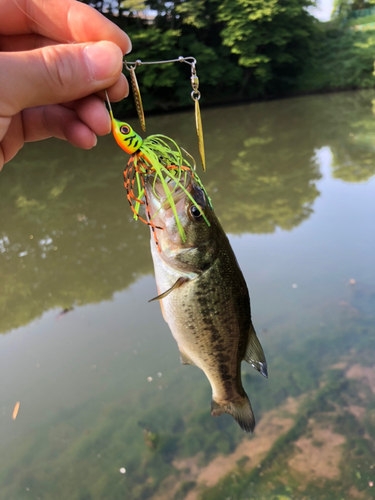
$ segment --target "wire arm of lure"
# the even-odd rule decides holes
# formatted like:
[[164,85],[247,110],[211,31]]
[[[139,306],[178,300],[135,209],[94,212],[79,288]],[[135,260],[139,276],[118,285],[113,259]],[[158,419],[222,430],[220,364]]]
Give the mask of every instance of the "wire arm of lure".
[[131,85],[136,108],[137,112],[140,122],[142,130],[146,132],[146,125],[145,118],[140,89],[138,83],[135,72],[137,67],[143,65],[148,65],[169,63],[180,62],[185,62],[191,66],[192,75],[196,75],[196,71],[195,69],[196,63],[196,59],[191,56],[185,57],[181,56],[177,59],[161,61],[143,62],[139,59],[134,62],[127,62],[126,59],[123,63],[125,67],[129,72]]
[[158,61],[143,61],[139,59],[133,62],[124,61],[123,64],[130,74],[130,79],[137,112],[143,131],[146,131],[146,127],[142,101],[140,91],[135,73],[136,67],[144,65],[149,65],[166,64],[178,62],[189,64],[191,68],[191,77],[190,79],[192,88],[191,97],[194,102],[195,108],[195,121],[199,152],[203,169],[204,171],[206,170],[204,142],[202,121],[201,116],[199,102],[201,95],[200,91],[198,90],[199,84],[199,79],[196,70],[196,59],[191,56],[179,56],[178,58],[174,59]]
[[143,65],[166,64],[168,63],[183,62],[190,65],[191,67],[195,68],[196,64],[196,60],[194,57],[190,56],[185,57],[183,56],[179,56],[178,58],[174,59],[158,61],[150,61],[144,62],[139,59],[133,62],[130,62],[124,61],[124,65],[127,70],[130,71],[131,66],[135,69],[139,66]]
[[107,91],[108,90],[104,90],[106,98],[107,104],[108,106],[111,119],[111,124],[114,119],[114,117],[111,105]]

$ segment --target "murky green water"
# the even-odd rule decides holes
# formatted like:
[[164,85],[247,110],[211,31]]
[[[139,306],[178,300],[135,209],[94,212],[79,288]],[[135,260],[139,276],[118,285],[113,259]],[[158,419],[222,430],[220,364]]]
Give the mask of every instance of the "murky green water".
[[[326,499],[375,498],[375,118],[372,107],[375,91],[310,97],[212,110],[203,112],[208,172],[201,175],[218,215],[229,235],[250,290],[254,323],[268,358],[270,376],[267,381],[244,363],[245,385],[259,423],[254,437],[244,435],[230,416],[210,417],[210,384],[196,367],[180,365],[177,347],[156,303],[146,303],[156,293],[146,225],[133,222],[122,183],[122,170],[128,158],[108,136],[93,151],[85,152],[55,140],[28,146],[0,175],[0,500],[39,500],[196,499]],[[166,133],[198,158],[192,112],[148,118],[148,133]],[[21,403],[17,420],[11,420],[16,401]]]

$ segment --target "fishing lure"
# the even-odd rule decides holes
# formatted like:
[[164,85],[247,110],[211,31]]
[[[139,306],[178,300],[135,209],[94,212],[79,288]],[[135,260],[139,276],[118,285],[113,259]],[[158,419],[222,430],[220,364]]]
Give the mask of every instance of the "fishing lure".
[[141,127],[144,132],[146,131],[146,126],[144,113],[141,95],[138,83],[135,72],[138,64],[138,61],[135,62],[134,65],[128,65],[126,61],[124,63],[125,68],[129,71],[131,86],[138,116],[140,121]]
[[[177,226],[183,242],[186,242],[186,234],[179,220],[173,197],[174,191],[178,188],[182,189],[198,209],[208,226],[210,224],[203,211],[185,187],[187,174],[190,173],[205,193],[211,206],[210,200],[196,172],[194,159],[184,150],[179,147],[175,141],[163,135],[152,135],[143,140],[130,125],[114,118],[109,99],[106,93],[112,126],[112,132],[117,143],[126,153],[130,154],[130,158],[124,170],[124,183],[127,193],[127,198],[135,217],[151,227],[158,250],[161,251],[155,230],[155,228],[164,229],[152,223],[145,186],[144,177],[150,175],[154,175],[154,186],[157,178],[159,178],[166,196],[165,203],[169,204],[174,214]],[[140,205],[145,205],[148,221],[139,215]],[[160,197],[156,192],[154,187],[155,196]],[[173,180],[172,189],[169,185]],[[192,164],[187,160],[188,155]]]
[[124,66],[129,73],[132,91],[139,120],[143,131],[146,131],[145,119],[141,95],[135,72],[138,66],[145,65],[166,64],[178,62],[190,65],[191,69],[191,75],[190,79],[192,88],[191,97],[195,105],[195,121],[199,152],[202,165],[204,171],[206,170],[203,131],[200,109],[199,102],[201,95],[199,89],[199,79],[196,70],[196,59],[190,56],[186,57],[181,56],[175,59],[160,61],[152,61],[144,62],[139,59],[134,62],[130,62],[124,61]]

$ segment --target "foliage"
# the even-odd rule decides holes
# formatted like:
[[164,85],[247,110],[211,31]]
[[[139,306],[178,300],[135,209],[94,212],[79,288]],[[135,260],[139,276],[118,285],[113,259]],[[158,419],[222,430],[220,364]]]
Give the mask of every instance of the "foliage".
[[[255,97],[270,94],[278,94],[293,87],[296,78],[307,64],[311,54],[312,41],[315,35],[317,22],[307,11],[306,7],[311,4],[311,0],[227,0],[221,3],[216,0],[193,0],[166,2],[158,0],[149,0],[143,3],[137,0],[128,0],[124,2],[110,2],[98,1],[88,2],[106,15],[129,34],[133,43],[132,59],[157,60],[176,58],[181,54],[195,56],[198,61],[198,70],[203,102],[214,102]],[[170,109],[187,105],[190,101],[191,86],[187,67],[175,65],[138,68],[137,73],[143,94],[145,109]],[[150,22],[141,11],[142,4],[147,9],[153,9],[157,16]],[[127,101],[116,111],[132,109],[131,104]],[[151,11],[144,10],[145,15]]]
[[310,57],[311,37],[315,31],[315,22],[305,8],[312,4],[307,0],[285,0],[281,1],[269,0],[224,0],[218,10],[218,19],[225,24],[221,33],[223,44],[230,47],[232,53],[238,56],[238,64],[247,68],[252,68],[252,72],[247,72],[247,76],[251,76],[260,93],[268,91],[285,90],[285,84],[292,87],[294,78],[306,63],[306,58]]
[[[128,33],[133,41],[133,54],[130,59],[153,60],[173,59],[181,55],[193,55],[198,60],[198,72],[202,94],[202,103],[214,103],[281,95],[293,92],[373,87],[374,37],[370,32],[354,32],[348,28],[353,24],[365,21],[354,19],[347,22],[347,18],[352,9],[362,9],[372,4],[361,1],[338,0],[335,6],[334,22],[327,24],[319,22],[308,13],[307,7],[313,4],[312,0],[208,0],[193,0],[165,2],[161,0],[133,0],[108,2],[102,0],[89,3],[101,11]],[[174,65],[139,67],[137,73],[146,110],[168,110],[189,105],[191,89],[188,66]],[[115,106],[115,113],[119,114],[135,110],[133,103],[128,99]],[[145,16],[152,12],[156,13],[155,18],[151,21]]]
[[315,40],[314,56],[309,67],[301,75],[298,86],[300,90],[321,90],[374,87],[375,79],[373,74],[375,39],[374,31],[364,32],[341,28],[321,29],[320,37]]
[[334,18],[340,18],[344,20],[349,17],[359,17],[360,11],[369,9],[373,8],[374,4],[374,0],[334,0],[332,14]]
[[366,24],[375,22],[375,14],[373,14],[366,16],[362,17],[349,19],[347,23],[346,22],[346,27],[350,27],[358,25]]

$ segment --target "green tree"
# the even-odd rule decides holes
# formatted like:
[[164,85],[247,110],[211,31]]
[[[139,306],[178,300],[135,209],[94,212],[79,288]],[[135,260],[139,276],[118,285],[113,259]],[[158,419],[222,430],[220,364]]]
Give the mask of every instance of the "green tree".
[[353,11],[366,9],[374,7],[375,4],[375,0],[334,0],[332,14],[332,18],[340,18],[344,19]]
[[223,0],[218,9],[218,18],[224,25],[221,33],[223,44],[231,48],[231,52],[238,57],[238,63],[246,68],[244,86],[254,82],[257,93],[264,93],[268,90],[274,91],[284,89],[286,85],[290,85],[304,66],[310,54],[311,44],[311,38],[315,33],[315,22],[311,15],[307,12],[306,8],[314,3],[309,0]]
[[[180,1],[147,0],[143,2],[137,0],[113,1],[110,6],[103,0],[90,3],[103,12],[131,36],[133,43],[133,54],[130,59],[157,60],[175,58],[182,54],[196,56],[203,102],[222,102],[236,99],[251,98],[269,94],[279,94],[294,87],[298,76],[308,63],[311,50],[312,37],[315,33],[317,21],[307,13],[306,8],[312,0],[225,0],[222,4],[216,0]],[[143,92],[145,109],[171,109],[189,104],[191,88],[187,68],[176,65],[141,68],[136,71]],[[156,15],[152,22],[136,14],[144,6],[155,11]],[[134,108],[129,99],[116,108],[116,113],[122,113]]]
[[350,29],[333,27],[329,29],[320,29],[320,35],[314,40],[314,55],[309,64],[299,77],[298,88],[303,91],[337,89],[369,88],[374,86],[375,80],[373,72],[374,62],[375,37],[373,31],[354,31]]

